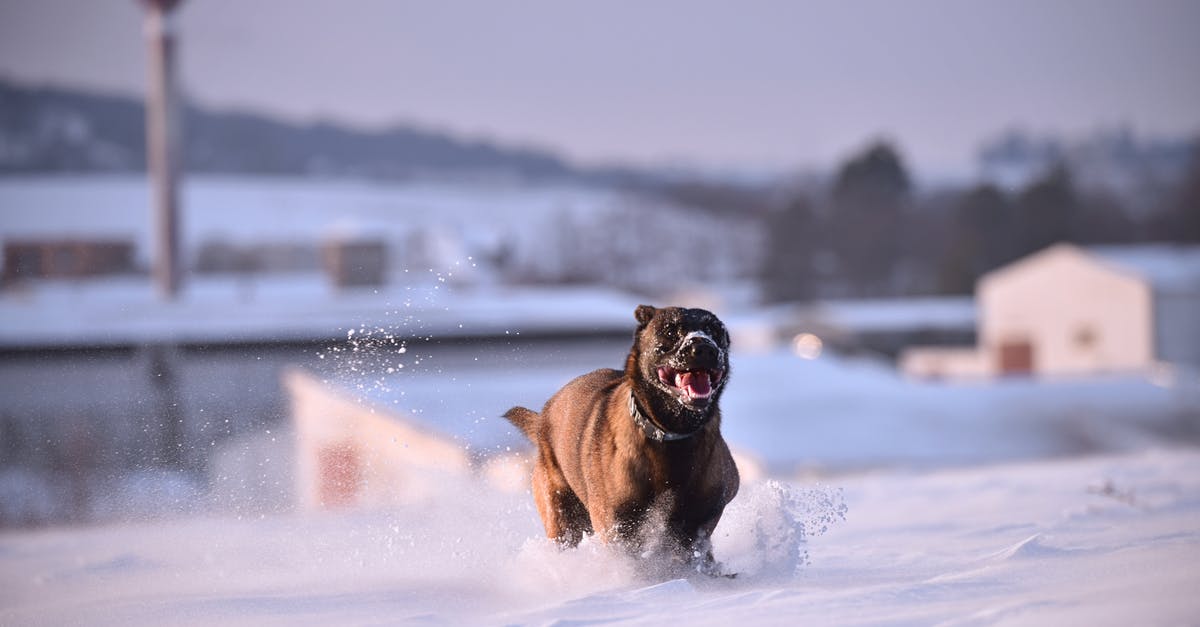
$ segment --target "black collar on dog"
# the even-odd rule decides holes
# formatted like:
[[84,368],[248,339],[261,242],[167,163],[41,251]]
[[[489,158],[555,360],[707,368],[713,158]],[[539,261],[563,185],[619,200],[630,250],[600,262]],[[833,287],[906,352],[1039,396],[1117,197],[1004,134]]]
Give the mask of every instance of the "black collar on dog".
[[658,426],[651,420],[641,413],[638,407],[633,393],[631,389],[629,396],[628,406],[630,414],[635,423],[642,429],[646,436],[652,440],[659,442],[681,440],[690,437],[699,431],[698,429],[689,433],[684,434],[668,431]]

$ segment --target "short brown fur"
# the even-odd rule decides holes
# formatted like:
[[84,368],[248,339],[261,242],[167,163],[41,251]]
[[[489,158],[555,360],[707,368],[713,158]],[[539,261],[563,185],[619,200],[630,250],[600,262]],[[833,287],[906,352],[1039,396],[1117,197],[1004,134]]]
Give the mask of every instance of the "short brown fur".
[[[624,370],[600,369],[574,379],[549,399],[540,414],[518,406],[504,414],[537,445],[531,488],[548,536],[570,547],[592,532],[605,541],[617,541],[639,552],[651,542],[664,542],[674,556],[711,572],[715,568],[709,539],[726,505],[740,487],[737,469],[720,431],[720,414],[717,403],[728,377],[728,335],[717,317],[703,310],[672,308],[658,309],[642,305],[635,314],[639,323]],[[690,405],[672,397],[672,385],[662,383],[670,377],[655,375],[665,363],[692,367],[700,359],[713,368],[711,399]],[[664,431],[688,436],[672,441],[657,441],[635,421],[628,406],[631,392],[642,415]],[[663,349],[690,330],[710,330],[702,339],[680,340],[673,354]],[[661,529],[650,529],[655,521],[663,523]]]

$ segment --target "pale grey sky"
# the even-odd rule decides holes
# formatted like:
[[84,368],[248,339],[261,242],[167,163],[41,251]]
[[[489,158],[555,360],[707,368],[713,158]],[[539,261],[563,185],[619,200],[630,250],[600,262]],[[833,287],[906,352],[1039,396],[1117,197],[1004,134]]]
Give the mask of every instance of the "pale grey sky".
[[[580,162],[623,160],[780,168],[831,165],[876,136],[892,137],[919,169],[958,172],[970,167],[979,140],[1010,126],[1072,134],[1123,123],[1147,134],[1200,133],[1200,0],[845,1],[818,2],[757,0],[708,2],[694,0],[573,2],[550,0],[496,2],[369,0],[185,0],[179,14],[182,81],[196,102],[213,107],[251,109],[303,120],[328,118],[370,128],[411,121],[468,135],[551,147]],[[140,8],[135,0],[0,0],[0,76],[134,93],[145,84]]]

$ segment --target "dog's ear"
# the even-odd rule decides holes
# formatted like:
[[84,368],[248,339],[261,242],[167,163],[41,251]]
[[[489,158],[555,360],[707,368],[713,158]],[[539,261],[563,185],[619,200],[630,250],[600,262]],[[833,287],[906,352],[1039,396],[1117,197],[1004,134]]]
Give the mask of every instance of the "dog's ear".
[[657,311],[655,307],[647,305],[639,305],[635,310],[635,318],[639,324],[639,328],[644,327],[651,321]]

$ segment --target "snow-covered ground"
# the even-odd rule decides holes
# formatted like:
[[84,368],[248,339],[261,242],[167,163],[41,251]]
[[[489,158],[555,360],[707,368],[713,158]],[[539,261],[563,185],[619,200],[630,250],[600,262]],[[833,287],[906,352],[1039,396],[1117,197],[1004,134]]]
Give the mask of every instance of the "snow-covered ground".
[[352,329],[383,329],[403,337],[502,336],[506,334],[572,334],[609,333],[626,328],[638,301],[624,292],[602,288],[488,286],[471,289],[444,289],[440,283],[337,290],[319,276],[296,276],[244,283],[232,278],[205,278],[193,280],[175,301],[163,302],[145,278],[113,278],[95,281],[46,281],[29,288],[0,295],[0,347],[60,347],[136,345],[159,342],[222,344],[243,342],[332,341]]
[[[827,353],[807,360],[776,344],[793,312],[729,311],[736,345],[722,428],[745,467],[746,482],[716,531],[716,552],[737,579],[688,578],[664,572],[592,542],[561,552],[544,540],[531,497],[472,478],[450,483],[431,501],[393,509],[308,513],[286,511],[288,432],[274,423],[222,443],[210,469],[220,486],[161,471],[100,478],[113,486],[92,505],[98,525],[0,530],[0,624],[426,623],[513,624],[647,623],[754,624],[1190,624],[1200,615],[1200,474],[1200,379],[1194,370],[1167,367],[1137,376],[1066,380],[1008,380],[955,385],[906,380],[884,363]],[[314,369],[362,399],[412,416],[475,449],[520,448],[523,439],[498,416],[513,403],[536,407],[568,379],[596,367],[619,367],[627,345],[607,339],[508,343],[506,334],[587,335],[631,329],[634,300],[618,292],[519,290],[482,281],[452,288],[448,271],[430,269],[424,280],[338,293],[318,277],[195,279],[177,303],[158,303],[144,281],[50,282],[7,292],[0,300],[0,347],[279,340],[330,341]],[[189,188],[184,199],[194,208],[185,229],[194,239],[242,237],[227,231],[244,205],[268,208],[239,222],[247,237],[321,238],[330,233],[386,232],[396,242],[435,214],[469,241],[484,237],[519,211],[552,224],[559,213],[584,213],[615,201],[608,193],[576,190],[496,190],[384,189],[362,184],[329,187],[215,180]],[[145,242],[143,183],[100,180],[62,186],[58,180],[0,184],[3,236],[33,235],[58,222]],[[975,314],[967,302],[829,304],[819,313],[846,328],[869,331],[932,320],[948,328],[968,327]],[[0,382],[16,408],[59,403],[44,415],[83,421],[86,411],[60,411],[67,396],[84,405],[105,405],[86,375],[145,365],[99,362],[72,370],[72,389],[58,390],[59,375],[35,369]],[[10,464],[0,474],[0,509],[52,493]],[[245,387],[255,382],[225,360],[180,369]],[[98,378],[116,397],[142,404],[132,378]],[[187,396],[192,410],[219,415],[231,395]],[[78,211],[84,201],[127,208],[114,214]],[[428,338],[497,337],[439,347]],[[325,218],[330,204],[345,205],[335,224]],[[242,471],[241,476],[219,461],[225,452]],[[49,380],[52,392],[28,382]]]
[[[903,378],[888,362],[827,352],[816,359],[803,359],[784,347],[736,348],[740,327],[732,326],[735,343],[729,384],[722,398],[723,433],[734,449],[773,475],[789,477],[802,473],[841,473],[879,467],[930,468],[1092,453],[1136,450],[1200,433],[1200,375],[1187,367],[1167,368],[1149,374],[1067,379],[1016,378],[957,384]],[[419,358],[419,347],[402,355],[387,349],[386,336],[369,332],[355,335],[360,345],[326,354],[332,368],[331,380],[362,401],[398,410],[474,449],[501,449],[526,442],[499,414],[512,405],[539,407],[553,392],[579,374],[601,367],[622,368],[627,341],[608,340],[545,351],[529,346],[448,349]]]
[[[231,509],[205,509],[202,494],[179,495],[150,480],[124,517],[116,511],[107,525],[0,531],[0,624],[561,624],[686,622],[690,624],[1114,624],[1189,625],[1200,613],[1200,448],[1169,445],[1172,416],[1194,416],[1198,399],[1188,378],[1026,381],[958,386],[909,382],[880,364],[828,355],[808,361],[782,349],[737,353],[731,386],[724,402],[726,436],[746,458],[765,462],[766,476],[747,479],[713,537],[717,556],[738,578],[731,580],[668,573],[591,541],[564,552],[546,542],[528,490],[509,491],[477,479],[442,480],[442,492],[424,503],[389,509],[262,514],[264,502],[243,498]],[[517,445],[521,440],[496,415],[511,402],[536,404],[583,366],[618,365],[621,348],[598,341],[575,351],[521,357],[521,347],[506,347],[499,356],[470,345],[423,358],[369,350],[328,355],[345,382],[360,381],[366,401],[397,400],[420,417],[480,446]],[[287,454],[287,436],[271,432],[274,448],[246,448],[251,470],[277,466]],[[192,506],[188,515],[156,513],[149,501],[180,499]],[[412,359],[403,374],[385,371],[395,359]]]
[[[807,361],[786,350],[746,350],[736,354],[730,388],[723,402],[727,438],[747,459],[763,462],[761,479],[751,472],[714,535],[716,554],[738,578],[713,580],[663,572],[594,542],[562,552],[545,541],[528,490],[507,491],[476,478],[444,483],[440,495],[422,504],[381,510],[262,514],[253,498],[230,509],[206,509],[201,494],[177,495],[153,480],[125,493],[141,495],[141,505],[103,525],[0,531],[0,624],[363,624],[367,623],[496,624],[660,623],[671,620],[702,624],[1189,624],[1200,612],[1200,450],[1168,443],[1197,413],[1196,381],[1184,370],[1150,379],[1019,381],[958,386],[909,382],[879,363],[830,355]],[[561,356],[553,350],[522,357],[520,346],[484,349],[470,344],[417,361],[416,351],[381,354],[368,341],[367,352],[330,353],[342,381],[361,383],[366,400],[397,400],[419,417],[508,434],[508,441],[481,437],[481,446],[518,445],[497,414],[513,402],[535,405],[583,367],[618,366],[622,348],[603,341]],[[287,437],[273,432],[274,449],[245,449],[251,470],[278,465]],[[176,497],[191,505],[189,514],[137,515]],[[402,374],[386,372],[395,359],[410,359]]]
[[[376,183],[364,181],[251,176],[190,176],[182,182],[181,242],[186,252],[206,241],[257,243],[282,242],[321,242],[330,237],[368,236],[397,242],[415,230],[462,232],[469,241],[489,241],[512,230],[508,228],[517,217],[536,225],[564,212],[593,212],[618,200],[620,193],[575,186],[527,186],[497,182],[467,185],[439,183]],[[149,180],[143,176],[113,175],[8,177],[0,181],[0,240],[54,237],[110,238],[133,241],[141,264],[148,264],[153,239]]]
[[[179,254],[184,270],[200,270],[202,257],[230,263],[231,247],[273,246],[292,251],[272,262],[278,270],[318,271],[318,250],[326,243],[358,239],[384,244],[388,282],[410,284],[430,271],[459,284],[491,284],[498,280],[553,282],[589,280],[645,289],[677,288],[683,279],[698,282],[748,277],[757,268],[761,229],[749,219],[717,215],[635,191],[566,184],[524,184],[496,181],[455,182],[419,181],[383,182],[259,176],[192,176],[182,180],[179,219]],[[0,177],[0,244],[10,241],[112,240],[132,244],[135,267],[150,268],[154,239],[149,183],[144,176],[111,175],[71,176]],[[695,264],[694,250],[705,250],[705,264]],[[626,227],[635,219],[638,229]]]
[[407,509],[243,518],[197,518],[110,526],[0,532],[0,623],[11,625],[64,624],[620,624],[735,624],[1162,625],[1195,624],[1200,606],[1200,452],[1156,449],[1128,455],[936,471],[871,474],[840,478],[825,485],[768,481],[747,485],[728,510],[715,536],[717,556],[741,575],[734,580],[655,576],[634,560],[592,543],[561,552],[543,540],[528,493],[497,493],[477,484],[449,486],[435,501]]
[[807,467],[845,469],[882,466],[919,467],[962,465],[1108,451],[1135,450],[1197,432],[1200,413],[1200,375],[1187,367],[1175,367],[1141,375],[1064,378],[1013,378],[971,383],[939,383],[904,378],[887,362],[827,355],[808,361],[781,349],[746,355],[734,362],[729,387],[722,401],[725,434],[732,444],[754,454],[776,473],[790,474]]

